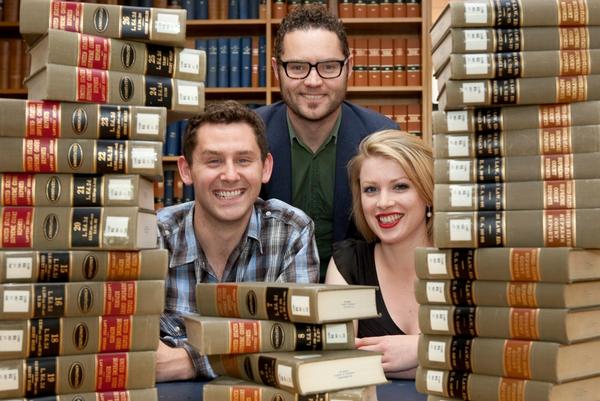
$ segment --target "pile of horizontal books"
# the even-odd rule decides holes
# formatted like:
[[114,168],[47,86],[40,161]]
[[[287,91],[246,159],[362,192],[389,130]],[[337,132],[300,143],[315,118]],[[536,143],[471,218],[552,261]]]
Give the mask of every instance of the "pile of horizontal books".
[[204,400],[229,401],[251,399],[264,401],[313,399],[317,400],[374,401],[376,397],[374,385],[386,382],[379,353],[354,349],[354,329],[352,320],[377,316],[375,300],[376,287],[314,284],[268,283],[248,283],[196,284],[196,301],[200,315],[184,316],[188,341],[202,355],[206,355],[214,372],[223,376],[204,386]]
[[433,62],[439,85],[441,111],[433,113],[435,172],[434,207],[434,249],[418,249],[416,296],[421,305],[419,315],[421,332],[417,389],[430,395],[429,401],[453,398],[473,401],[536,400],[597,400],[600,383],[600,222],[600,104],[600,92],[594,89],[600,84],[600,11],[596,2],[581,0],[555,2],[539,0],[477,0],[452,2],[432,28]]
[[[185,114],[200,111],[203,104],[202,79],[205,54],[194,50],[190,53],[164,44],[181,44],[185,35],[185,11],[54,1],[22,0],[20,28],[32,48],[29,100],[0,99],[0,188],[0,390],[0,399],[39,399],[57,396],[62,400],[115,399],[137,401],[156,401],[155,376],[155,353],[159,339],[159,317],[164,305],[164,279],[167,267],[167,252],[157,248],[156,217],[153,208],[153,181],[163,179],[161,156],[168,113],[173,111]],[[171,78],[192,66],[200,73],[198,77],[190,70],[184,82]]]

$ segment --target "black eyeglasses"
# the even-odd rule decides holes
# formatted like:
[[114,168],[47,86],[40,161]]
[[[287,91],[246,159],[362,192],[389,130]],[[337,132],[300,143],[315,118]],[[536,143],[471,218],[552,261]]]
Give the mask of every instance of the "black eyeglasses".
[[319,76],[324,79],[332,79],[340,76],[344,65],[345,65],[348,59],[347,58],[343,60],[331,60],[318,62],[314,64],[308,62],[292,61],[285,62],[281,60],[279,63],[283,68],[287,76],[292,79],[304,79],[309,76],[312,68],[315,68]]

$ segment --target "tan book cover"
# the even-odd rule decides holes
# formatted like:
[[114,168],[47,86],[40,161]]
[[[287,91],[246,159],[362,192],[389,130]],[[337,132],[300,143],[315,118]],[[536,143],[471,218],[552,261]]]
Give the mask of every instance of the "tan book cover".
[[434,211],[439,212],[482,211],[528,210],[585,209],[597,207],[600,194],[600,179],[584,180],[531,181],[502,183],[458,184],[435,184],[434,189]]
[[214,317],[195,315],[184,315],[188,343],[195,347],[203,355],[229,354],[283,351],[312,351],[350,349],[355,349],[353,322],[321,324],[292,323],[272,321]]
[[417,248],[415,255],[415,265],[417,277],[423,279],[459,279],[509,281],[520,281],[568,283],[581,281],[596,280],[600,275],[600,250],[585,250],[561,247],[557,248],[504,248],[456,249]]
[[93,249],[116,250],[132,250],[156,248],[157,243],[156,230],[156,216],[154,212],[132,207],[20,207],[0,207],[0,221],[2,225],[2,231],[0,235],[0,245],[4,250],[15,249],[30,249],[59,250],[70,249],[89,250]]
[[164,280],[142,280],[135,281],[56,283],[12,284],[0,284],[0,291],[0,320],[9,320],[51,317],[65,317],[110,315],[115,316],[158,314],[162,313],[164,306]]
[[99,354],[8,360],[0,362],[0,369],[4,374],[3,386],[0,390],[0,397],[6,398],[21,397],[32,397],[85,392],[149,388],[155,385],[155,351],[142,351],[140,352],[130,352]]
[[28,50],[31,56],[31,75],[44,68],[46,64],[56,64],[116,71],[128,72],[134,74],[169,77],[184,80],[201,82],[205,80],[206,72],[206,55],[204,51],[195,49],[151,44],[133,41],[114,39],[104,37],[51,29]]
[[28,95],[29,99],[55,100],[69,102],[80,102],[108,104],[165,107],[171,111],[179,113],[179,117],[184,118],[196,115],[204,109],[204,83],[180,80],[166,77],[141,75],[122,72],[60,65],[56,64],[47,64],[44,68],[28,78],[25,83],[28,89]]
[[575,308],[600,306],[600,280],[587,282],[567,283],[519,282],[513,281],[509,282],[478,280],[419,280],[415,281],[415,296],[419,304],[474,306],[507,306],[519,308]]
[[22,35],[30,46],[50,29],[64,30],[106,37],[156,43],[184,47],[186,32],[186,10],[180,9],[167,9],[72,2],[53,0],[21,0],[21,8],[19,28]]
[[600,358],[595,357],[600,354],[600,340],[595,340],[569,345],[552,342],[498,339],[484,338],[467,338],[444,336],[421,335],[419,339],[418,352],[419,365],[425,368],[470,372],[478,374],[501,376],[519,379],[530,379],[557,383],[596,375],[600,368]]
[[144,209],[153,210],[153,182],[138,175],[120,175],[116,174],[98,175],[56,174],[5,173],[0,173],[0,206],[136,206]]
[[595,400],[600,390],[600,376],[572,381],[560,384],[543,381],[516,379],[451,371],[418,368],[415,382],[417,391],[442,396],[444,401],[449,401],[447,397],[453,397],[475,401],[505,401],[509,395],[523,401],[588,401]]
[[140,251],[79,251],[75,250],[53,251],[20,251],[0,250],[0,283],[39,282],[70,282],[93,281],[159,280],[166,279],[168,260],[168,251],[163,249],[149,249]]
[[600,248],[600,209],[590,209],[530,210],[496,211],[462,212],[435,212],[433,240],[436,247],[444,248],[448,247],[467,248],[508,246],[509,247],[561,247]]
[[93,140],[89,139],[53,138],[18,138],[0,137],[0,148],[12,157],[0,158],[0,172],[49,173],[120,174],[139,174],[155,180],[161,179],[163,173],[161,159],[163,143],[154,141]]
[[243,400],[266,401],[309,401],[313,400],[332,401],[377,401],[376,387],[373,386],[348,389],[327,393],[323,393],[306,396],[302,396],[297,393],[291,392],[273,387],[225,376],[221,377],[203,385],[203,399],[213,401],[234,401]]
[[[160,314],[137,316],[114,316],[55,318],[45,318],[41,319],[0,321],[0,339],[3,343],[0,353],[0,360],[97,353],[157,350],[158,345],[160,325]],[[148,333],[157,333],[154,336]]]
[[373,317],[378,316],[375,300],[375,293],[377,287],[368,286],[309,284],[260,282],[240,282],[238,283],[197,283],[196,288],[196,300],[199,313],[206,316],[238,317],[242,318],[310,323],[345,322],[349,320]]
[[443,183],[464,183],[505,182],[555,180],[590,179],[600,178],[598,167],[600,163],[600,152],[592,153],[558,154],[535,156],[521,156],[495,157],[475,159],[434,159],[434,180],[436,184]]
[[[64,394],[56,395],[51,398],[54,401],[106,401],[110,400],[127,401],[158,401],[158,394],[156,388],[143,388],[145,389],[125,390],[111,391],[82,393]],[[28,398],[11,398],[12,401],[32,401]]]
[[476,307],[439,305],[419,305],[419,326],[422,334],[429,334],[459,336],[473,336],[491,338],[549,341],[567,344],[600,337],[600,308],[589,309],[523,308],[481,306]]
[[0,99],[0,136],[32,138],[62,138],[139,140],[164,142],[164,135],[166,128],[166,108],[160,107],[105,105],[85,103],[71,103],[52,101],[11,99]]
[[230,376],[279,388],[304,395],[312,393],[326,392],[385,383],[386,380],[381,363],[381,354],[373,352],[358,350],[339,350],[341,351],[301,352],[281,352],[228,355],[212,355],[208,357],[215,374]]

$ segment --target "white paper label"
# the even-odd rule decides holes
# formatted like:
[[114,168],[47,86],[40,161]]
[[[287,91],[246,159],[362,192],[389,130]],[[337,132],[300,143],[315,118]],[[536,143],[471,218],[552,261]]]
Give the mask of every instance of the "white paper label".
[[133,147],[131,151],[132,157],[132,168],[139,169],[154,169],[158,160],[158,155],[154,148],[140,147]]
[[446,303],[445,290],[445,282],[426,282],[426,295],[429,302],[434,303]]
[[426,387],[428,391],[437,392],[443,392],[443,372],[441,371],[428,370],[426,378]]
[[472,223],[471,219],[452,219],[449,221],[450,235],[450,241],[471,241],[472,237]]
[[279,384],[285,386],[289,387],[293,387],[292,371],[292,367],[287,365],[279,364],[277,367],[277,372],[278,380]]
[[485,100],[485,82],[462,82],[461,89],[463,97],[463,103],[467,104],[472,103],[483,103]]
[[488,34],[487,30],[483,29],[464,29],[464,33],[465,51],[486,51],[488,47]]
[[33,268],[33,257],[10,257],[10,256],[6,258],[6,277],[8,280],[27,279],[32,278]]
[[108,180],[108,199],[111,200],[129,201],[133,199],[134,195],[134,187],[131,179],[118,179],[112,178]]
[[198,74],[200,71],[200,55],[198,52],[191,49],[185,49],[180,52],[179,57],[179,71],[183,73]]
[[29,311],[30,296],[30,292],[26,290],[4,290],[3,307],[3,312],[10,313],[25,313]]
[[448,310],[433,309],[430,310],[430,314],[431,330],[447,332],[449,330],[448,321]]
[[434,362],[438,362],[445,363],[446,360],[445,355],[445,346],[446,346],[445,342],[435,341],[430,341],[428,345],[428,360]]
[[428,272],[432,275],[447,274],[446,259],[446,253],[429,253],[427,256],[427,260]]
[[487,22],[488,12],[487,8],[487,4],[483,3],[464,3],[465,13],[465,22],[468,24],[483,24]]
[[448,160],[449,180],[451,182],[464,182],[470,180],[471,166],[471,160]]
[[106,224],[104,232],[104,237],[109,238],[123,238],[128,236],[127,232],[128,230],[129,217],[123,216],[107,216],[106,220]]
[[160,126],[160,116],[157,114],[142,113],[138,113],[136,117],[136,127],[137,133],[141,134],[150,135],[155,135],[157,136],[161,133],[159,132]]
[[189,85],[181,84],[181,80],[178,89],[178,104],[184,105],[199,106],[199,93],[198,86],[194,85]]
[[0,352],[19,352],[23,350],[23,339],[24,335],[22,330],[0,330]]
[[470,137],[467,135],[462,135],[458,136],[454,135],[448,135],[447,139],[448,157],[469,157]]
[[292,315],[301,316],[310,316],[310,298],[307,296],[299,296],[293,295],[291,301],[291,311]]
[[156,32],[161,33],[178,35],[181,31],[181,24],[179,19],[179,15],[162,13],[158,12],[156,18],[156,20],[154,25]]
[[468,111],[450,111],[446,113],[447,119],[447,128],[449,132],[455,132],[459,131],[463,132],[468,130]]
[[450,185],[450,202],[452,207],[473,207],[473,186],[469,185]]
[[19,387],[19,376],[18,369],[14,369],[2,368],[0,371],[0,391],[4,391],[17,390]]
[[465,69],[467,75],[484,75],[488,74],[489,69],[490,65],[489,55],[485,54],[475,54],[471,55],[467,54],[468,55],[464,55],[465,63]]
[[325,324],[325,343],[330,344],[346,343],[348,340],[347,324]]

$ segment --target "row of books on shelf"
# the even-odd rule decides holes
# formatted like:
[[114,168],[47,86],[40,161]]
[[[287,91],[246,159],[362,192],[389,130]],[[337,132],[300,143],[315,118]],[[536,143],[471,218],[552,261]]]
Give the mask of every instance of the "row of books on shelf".
[[421,0],[377,0],[373,1],[367,0],[338,0],[338,16],[342,18],[416,18],[421,17]]
[[29,68],[30,58],[26,51],[26,46],[22,39],[18,38],[10,38],[4,39],[0,38],[0,90],[11,89],[22,89],[24,86],[23,81]]
[[415,135],[422,136],[422,130],[421,118],[422,112],[422,105],[418,103],[411,103],[407,104],[385,104],[381,105],[365,104],[364,107],[365,107],[382,114],[396,122],[401,130]]
[[[187,10],[187,20],[224,19],[262,19],[266,18],[266,0],[171,0],[154,1],[154,3],[161,3],[157,7],[181,8]],[[148,0],[151,4],[153,0]]]
[[164,180],[161,182],[154,182],[154,209],[157,210],[163,207],[170,206],[181,203],[192,201],[195,199],[193,185],[188,185],[184,183],[178,171],[168,169],[164,171]]

